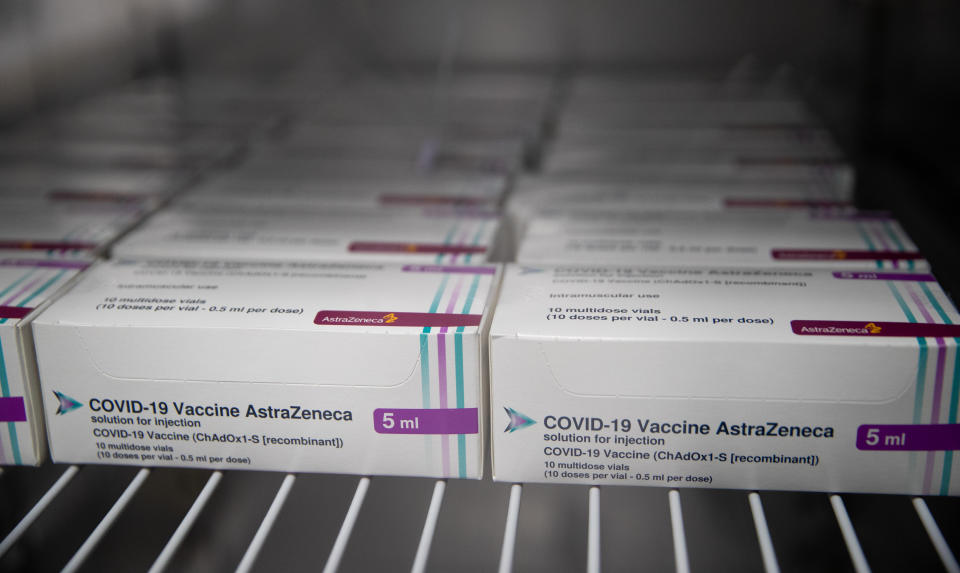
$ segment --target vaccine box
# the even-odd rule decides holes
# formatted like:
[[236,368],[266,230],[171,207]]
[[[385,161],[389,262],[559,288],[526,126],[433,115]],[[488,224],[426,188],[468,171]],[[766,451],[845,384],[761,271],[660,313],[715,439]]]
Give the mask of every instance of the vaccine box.
[[286,177],[280,174],[274,177],[252,175],[244,177],[243,172],[211,179],[191,188],[190,192],[179,198],[178,203],[214,205],[227,203],[232,206],[269,207],[361,207],[411,210],[429,213],[452,209],[467,212],[480,210],[489,211],[499,209],[507,184],[505,178],[499,176],[465,177],[430,175],[403,177],[370,177],[308,178],[302,179]]
[[598,101],[576,101],[568,103],[561,111],[559,128],[561,136],[568,130],[578,130],[585,127],[596,128],[651,128],[677,127],[691,128],[733,126],[782,126],[813,127],[819,125],[819,120],[802,101],[794,99],[748,99],[656,100],[639,102],[634,98],[618,100]]
[[82,200],[62,200],[40,197],[22,197],[0,196],[0,210],[4,223],[0,227],[0,259],[15,258],[35,259],[44,258],[71,258],[92,260],[103,253],[109,244],[141,219],[147,207],[146,203],[124,202],[117,203]]
[[579,213],[574,215],[536,218],[531,221],[519,245],[517,261],[526,264],[555,263],[595,263],[694,266],[809,267],[826,267],[872,269],[882,268],[903,269],[927,268],[928,264],[898,223],[882,213],[824,213],[799,210],[748,210],[743,212],[667,212]]
[[193,178],[185,171],[164,169],[92,169],[75,167],[21,166],[0,169],[0,194],[55,196],[83,196],[107,199],[138,201],[144,198],[161,198],[183,189]]
[[38,312],[66,286],[88,264],[84,261],[12,259],[0,257],[0,395],[0,465],[38,465],[45,459],[47,450],[42,411],[42,400],[37,374],[31,325]]
[[554,217],[568,214],[613,212],[766,210],[798,209],[828,213],[850,212],[853,208],[852,196],[831,186],[811,183],[778,183],[719,181],[636,181],[612,178],[575,178],[536,176],[519,178],[515,183],[506,205],[506,213],[515,237],[522,236],[529,221],[539,216]]
[[953,451],[959,448],[957,350],[960,315],[931,275],[923,272],[840,270],[727,269],[608,266],[510,266],[507,270],[490,336],[491,386],[491,424],[494,476],[499,481],[949,495],[960,494],[960,467],[955,467]]
[[632,169],[637,165],[680,164],[744,164],[823,164],[840,162],[843,156],[839,149],[831,145],[807,144],[801,141],[781,140],[774,138],[761,138],[711,142],[707,136],[701,144],[697,142],[697,135],[695,131],[686,143],[679,137],[671,138],[669,133],[663,137],[664,141],[648,140],[625,141],[614,139],[608,142],[557,141],[545,153],[544,170],[550,172],[601,169],[605,170]]
[[732,160],[690,156],[655,162],[638,162],[629,160],[564,163],[547,158],[543,167],[544,173],[555,176],[574,176],[610,174],[642,180],[679,180],[684,181],[721,180],[827,184],[852,191],[854,172],[849,164],[834,158],[819,159],[747,158]]
[[478,478],[482,475],[484,439],[484,346],[487,318],[499,277],[496,266],[395,265],[327,263],[115,262],[100,265],[36,320],[35,333],[53,459],[58,462],[342,473]]
[[319,208],[315,209],[297,209],[281,208],[231,209],[227,198],[220,204],[206,208],[198,204],[186,205],[161,211],[113,246],[113,255],[119,258],[152,259],[224,260],[253,262],[264,261],[317,261],[334,260],[470,264],[484,262],[493,247],[499,223],[496,213],[471,217],[452,217],[444,213],[434,217],[405,215],[384,210]]
[[677,152],[713,149],[731,152],[775,152],[780,153],[790,150],[836,154],[840,149],[829,131],[822,127],[798,125],[719,125],[710,127],[674,127],[634,128],[614,126],[582,131],[568,131],[549,145],[550,153],[605,150],[609,153],[629,153],[633,155],[648,151],[659,152],[670,150]]

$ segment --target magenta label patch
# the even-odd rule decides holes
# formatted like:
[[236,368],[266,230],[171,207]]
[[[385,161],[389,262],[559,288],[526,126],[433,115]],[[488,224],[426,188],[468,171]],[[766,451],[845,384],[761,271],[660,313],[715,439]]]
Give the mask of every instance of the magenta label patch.
[[441,254],[466,254],[483,253],[487,250],[485,246],[467,245],[431,244],[413,243],[372,242],[352,242],[347,249],[351,252],[394,253],[418,253]]
[[857,336],[880,337],[960,337],[960,325],[899,322],[857,321],[799,320],[792,320],[791,325],[792,331],[798,335],[823,336]]
[[812,157],[808,158],[792,157],[741,157],[737,159],[737,163],[747,166],[781,166],[822,167],[843,165],[845,162],[841,159],[834,157]]
[[27,420],[24,399],[23,397],[4,397],[0,399],[0,422],[23,422]]
[[831,200],[805,199],[787,199],[765,198],[729,198],[724,201],[725,206],[735,208],[741,207],[748,208],[827,208],[852,207],[852,203],[847,201]]
[[439,205],[448,206],[477,206],[492,205],[494,200],[490,198],[448,195],[412,195],[390,194],[384,194],[379,197],[380,203],[386,205],[412,205],[435,206]]
[[493,275],[496,271],[496,267],[476,266],[455,266],[433,265],[406,265],[402,267],[402,271],[407,272],[438,273],[455,273],[472,274]]
[[25,317],[34,310],[32,307],[2,306],[0,306],[0,319],[21,319]]
[[56,241],[50,241],[8,240],[0,240],[0,249],[29,250],[92,250],[98,246],[94,243],[82,242]]
[[478,434],[478,408],[432,409],[387,409],[379,408],[374,411],[374,428],[377,433],[386,434]]
[[889,451],[894,450],[911,451],[943,451],[960,449],[960,424],[919,424],[915,425],[860,425],[857,431],[856,448],[862,450],[870,450]]
[[857,280],[878,280],[924,282],[935,282],[936,280],[934,276],[930,274],[906,273],[887,273],[859,272],[840,271],[833,272],[833,276],[838,279]]
[[482,315],[474,314],[399,312],[381,311],[340,311],[324,310],[317,313],[314,320],[316,325],[363,326],[415,327],[445,327],[476,326],[480,324]]
[[774,259],[783,260],[873,260],[922,260],[922,255],[918,252],[882,251],[827,249],[818,250],[800,249],[772,249],[771,254]]
[[830,220],[861,221],[890,221],[895,220],[889,212],[881,211],[859,211],[855,213],[845,213],[815,212],[811,213],[811,218],[815,219]]
[[143,201],[149,197],[139,194],[116,191],[93,190],[81,189],[69,189],[59,188],[48,191],[47,196],[50,199],[56,201],[76,201],[134,203]]

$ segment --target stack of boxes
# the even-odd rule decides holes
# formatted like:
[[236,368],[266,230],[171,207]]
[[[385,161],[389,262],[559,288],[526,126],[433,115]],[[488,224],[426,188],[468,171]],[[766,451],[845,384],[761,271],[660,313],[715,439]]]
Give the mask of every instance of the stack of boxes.
[[[486,431],[492,436],[493,477],[504,481],[956,494],[960,481],[952,470],[960,373],[957,363],[958,315],[910,238],[889,215],[854,209],[852,169],[829,133],[796,92],[783,82],[671,75],[610,78],[580,74],[559,82],[548,76],[484,73],[371,75],[305,68],[262,80],[227,78],[192,83],[184,96],[177,82],[142,81],[49,119],[21,125],[0,142],[0,202],[12,221],[0,234],[3,318],[16,327],[2,332],[7,380],[24,379],[21,389],[3,386],[4,462],[39,463],[44,417],[54,461],[481,478]],[[13,443],[27,432],[35,441]]]
[[956,404],[960,395],[956,340],[959,317],[912,241],[889,215],[856,211],[852,205],[852,171],[826,132],[799,97],[759,84],[660,81],[582,82],[575,78],[543,161],[544,175],[520,180],[507,208],[519,263],[507,269],[490,336],[493,471],[497,480],[528,482],[957,494],[960,480],[952,470],[952,450],[957,448]]
[[66,411],[50,401],[46,413],[54,460],[67,461],[481,478],[486,412],[485,337],[499,280],[500,213],[509,184],[534,150],[549,103],[549,79],[511,85],[509,77],[472,78],[466,83],[490,83],[492,95],[468,96],[459,79],[438,97],[433,78],[390,82],[348,77],[316,92],[295,89],[283,104],[283,120],[249,138],[245,157],[204,173],[202,179],[171,197],[159,210],[111,247],[111,260],[90,271],[79,286],[56,303],[35,325],[43,384],[80,405]]

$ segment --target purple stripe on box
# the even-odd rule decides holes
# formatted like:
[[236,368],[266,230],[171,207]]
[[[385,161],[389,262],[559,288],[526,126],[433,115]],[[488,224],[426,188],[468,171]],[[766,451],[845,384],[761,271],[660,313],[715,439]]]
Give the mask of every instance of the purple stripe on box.
[[92,250],[97,248],[96,243],[84,242],[56,241],[41,241],[19,240],[0,240],[0,249],[25,250]]
[[374,428],[377,433],[386,434],[477,434],[479,425],[477,408],[423,409],[387,409],[379,408],[374,411]]
[[882,251],[831,249],[816,250],[812,249],[773,249],[771,252],[773,259],[786,260],[834,260],[838,261],[849,260],[917,260],[922,259],[922,255],[918,252]]
[[433,205],[456,206],[472,206],[491,205],[495,203],[495,199],[486,197],[477,197],[450,195],[412,195],[390,194],[384,194],[379,197],[380,203],[386,205]]
[[402,267],[402,271],[407,272],[444,273],[460,273],[471,274],[492,275],[496,273],[496,267],[472,266],[455,266],[433,265],[406,265]]
[[10,305],[14,301],[20,297],[24,294],[32,290],[37,284],[41,282],[42,278],[36,278],[24,286],[18,291],[13,294],[6,299],[0,302],[0,306]]
[[854,221],[889,221],[894,220],[893,216],[888,212],[884,211],[858,211],[853,213],[819,212],[811,213],[811,218],[820,219]]
[[960,325],[899,322],[806,320],[792,320],[791,325],[792,331],[799,335],[822,336],[857,336],[880,337],[960,337]]
[[16,397],[4,397],[0,398],[0,422],[23,422],[27,420],[24,398],[15,396]]
[[725,198],[724,205],[729,208],[820,208],[853,207],[852,203],[848,201],[833,200],[825,199],[799,199],[757,198],[734,198]]
[[[443,326],[438,332],[438,338],[437,342],[438,352],[439,403],[440,408],[447,408],[448,402],[447,375],[446,340],[447,326]],[[449,445],[447,436],[441,436],[441,451],[443,475],[450,475],[450,458]],[[459,277],[447,305],[445,312],[449,314],[453,313],[463,284],[463,276]]]
[[134,192],[82,189],[56,188],[47,192],[47,197],[52,200],[57,201],[79,201],[133,203],[143,202],[151,198],[153,194],[149,195]]
[[[456,246],[463,246],[467,236],[466,230],[463,230],[460,236],[457,241]],[[450,260],[451,263],[455,263],[460,253],[459,252],[453,254]]]
[[[885,235],[882,230],[878,229],[874,229],[874,234],[877,238],[881,246],[881,250],[887,252],[891,251],[890,246],[887,242]],[[893,264],[894,269],[899,268],[899,262],[894,259]]]
[[813,167],[840,166],[844,165],[845,161],[839,158],[830,156],[826,157],[799,157],[785,156],[783,157],[741,157],[737,158],[736,162],[741,165],[748,166],[790,166]]
[[930,274],[904,273],[886,273],[864,272],[836,271],[838,272],[833,272],[833,276],[838,279],[900,281],[923,282],[935,282],[936,278]]
[[482,246],[412,243],[372,242],[356,241],[349,244],[348,250],[352,252],[395,253],[419,253],[442,254],[467,253],[484,253],[487,247]]
[[402,312],[378,311],[345,311],[323,310],[315,315],[314,323],[318,325],[349,326],[378,326],[401,327],[443,327],[476,326],[480,324],[481,315],[477,314]]
[[861,450],[896,451],[943,451],[960,449],[960,424],[918,424],[916,425],[860,425],[857,430],[856,447]]
[[0,306],[0,319],[21,319],[25,317],[34,310],[32,307],[2,306]]
[[[944,339],[939,336],[935,339],[937,346],[937,354],[931,410],[931,424],[938,424],[944,374],[946,349]],[[935,321],[924,302],[910,285],[906,285],[907,292],[927,323],[934,323]],[[927,453],[924,476],[924,492],[928,494],[931,490],[934,469],[935,455],[932,451]]]

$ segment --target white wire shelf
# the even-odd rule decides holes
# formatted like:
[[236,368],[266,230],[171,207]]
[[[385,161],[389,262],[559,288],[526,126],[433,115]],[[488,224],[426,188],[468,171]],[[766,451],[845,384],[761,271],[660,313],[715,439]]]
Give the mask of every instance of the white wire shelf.
[[686,572],[724,570],[777,572],[797,570],[882,571],[925,570],[960,572],[953,549],[960,533],[960,499],[803,493],[571,486],[323,475],[50,465],[40,468],[9,468],[2,474],[4,518],[10,524],[0,535],[0,571],[244,571],[323,569],[325,573],[379,569],[421,571],[598,571],[638,570]]

